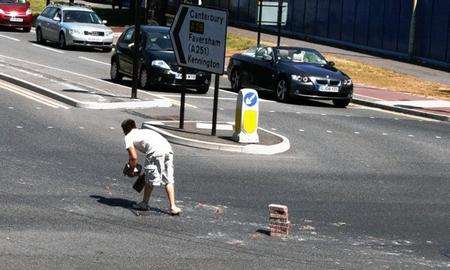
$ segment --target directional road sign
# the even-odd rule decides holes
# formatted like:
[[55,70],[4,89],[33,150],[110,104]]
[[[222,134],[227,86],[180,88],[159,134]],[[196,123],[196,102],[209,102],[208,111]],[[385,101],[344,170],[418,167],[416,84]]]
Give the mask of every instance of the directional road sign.
[[171,28],[170,34],[177,61],[180,66],[192,68],[222,75],[224,72],[226,41],[227,27],[227,11],[214,9],[191,5],[181,4]]

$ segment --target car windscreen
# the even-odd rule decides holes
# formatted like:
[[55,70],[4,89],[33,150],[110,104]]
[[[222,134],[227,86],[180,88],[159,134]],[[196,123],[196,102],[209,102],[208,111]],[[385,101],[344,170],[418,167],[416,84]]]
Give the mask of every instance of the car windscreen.
[[101,24],[102,22],[101,20],[96,13],[87,11],[83,11],[67,10],[68,11],[64,11],[64,22],[86,23],[93,24]]
[[327,62],[325,58],[319,53],[314,51],[301,49],[281,48],[283,49],[277,49],[277,54],[278,60],[282,60],[294,62],[299,63],[315,64],[322,65],[327,64]]
[[160,51],[173,51],[172,45],[169,33],[155,32],[148,32],[147,35],[146,47],[151,50]]
[[25,4],[26,2],[26,0],[0,0],[0,4]]

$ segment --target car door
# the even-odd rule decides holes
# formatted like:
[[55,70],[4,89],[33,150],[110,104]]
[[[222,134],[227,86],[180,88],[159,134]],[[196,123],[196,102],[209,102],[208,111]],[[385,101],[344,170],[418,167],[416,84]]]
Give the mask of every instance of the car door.
[[50,39],[50,33],[49,35],[50,28],[50,24],[57,11],[57,9],[53,7],[47,7],[42,13],[40,17],[39,16],[39,21],[38,23],[41,29],[42,37],[47,40]]
[[126,30],[126,31],[119,39],[116,46],[116,51],[119,63],[119,68],[121,72],[130,76],[132,75],[133,67],[133,52],[134,48],[130,45],[133,44],[134,38],[134,28],[130,28]]
[[48,33],[48,39],[51,41],[57,42],[59,39],[59,32],[62,15],[61,9],[57,8],[56,11],[51,18],[51,20],[49,20]]
[[254,62],[252,66],[252,72],[254,75],[254,85],[260,89],[269,90],[274,90],[273,85],[274,87],[274,81],[276,77],[276,70],[273,49],[270,47],[261,47],[256,53]]

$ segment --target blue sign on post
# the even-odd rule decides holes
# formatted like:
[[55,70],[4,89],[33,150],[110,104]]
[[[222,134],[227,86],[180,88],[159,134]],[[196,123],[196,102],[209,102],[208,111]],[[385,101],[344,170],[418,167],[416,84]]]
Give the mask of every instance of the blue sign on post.
[[245,104],[249,107],[253,107],[256,103],[258,99],[257,95],[255,93],[251,92],[247,93],[244,97],[244,100]]

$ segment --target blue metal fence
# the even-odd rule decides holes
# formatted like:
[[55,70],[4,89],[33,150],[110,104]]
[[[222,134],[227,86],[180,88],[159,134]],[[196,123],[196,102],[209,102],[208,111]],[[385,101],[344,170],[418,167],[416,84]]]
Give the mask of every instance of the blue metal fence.
[[[410,25],[413,12],[413,0],[283,0],[288,2],[289,8],[287,24],[284,28],[283,34],[295,36],[302,38],[306,36],[331,43],[340,44],[369,51],[374,51],[406,57],[411,56],[446,67],[450,67],[450,0],[418,0],[416,12],[416,26],[413,55],[409,55],[410,35]],[[234,24],[256,28],[257,0],[203,0],[203,5],[222,8],[229,10],[230,21]],[[269,31],[276,31],[274,27],[265,27]],[[170,0],[179,4],[179,0]]]

